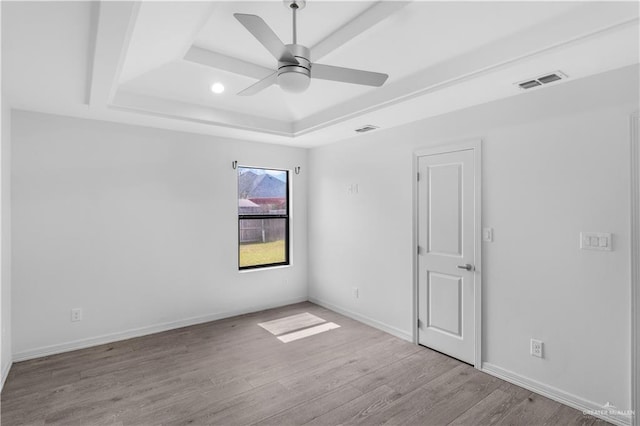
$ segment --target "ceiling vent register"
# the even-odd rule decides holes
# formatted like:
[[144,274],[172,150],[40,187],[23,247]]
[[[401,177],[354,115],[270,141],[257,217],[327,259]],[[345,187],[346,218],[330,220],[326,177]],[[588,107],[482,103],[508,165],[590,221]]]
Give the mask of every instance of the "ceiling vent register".
[[360,128],[354,130],[358,133],[363,133],[375,130],[379,128],[378,126],[370,125],[366,125]]
[[522,89],[525,90],[551,83],[567,78],[567,75],[559,71],[557,71],[552,73],[548,73],[536,78],[516,83],[514,83]]

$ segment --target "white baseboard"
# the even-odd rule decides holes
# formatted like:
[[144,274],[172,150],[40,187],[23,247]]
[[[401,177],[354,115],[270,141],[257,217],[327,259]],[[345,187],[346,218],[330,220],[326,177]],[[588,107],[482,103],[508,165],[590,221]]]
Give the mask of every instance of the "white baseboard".
[[588,412],[592,415],[619,426],[627,426],[631,425],[631,415],[606,414],[607,410],[601,405],[529,378],[520,375],[492,364],[486,362],[482,364],[482,371],[486,373],[516,385],[532,391],[538,394],[576,409],[582,412]]
[[388,333],[407,341],[413,342],[413,337],[411,333],[386,324],[377,320],[367,317],[349,310],[325,301],[313,297],[309,297],[309,301],[341,314]]
[[12,362],[8,362],[7,364],[2,366],[1,372],[0,383],[0,392],[2,391],[10,370],[12,366]]
[[13,354],[13,361],[18,362],[81,349],[147,335],[184,327],[255,312],[307,301],[307,297],[299,297],[279,302],[250,307],[242,309],[212,314],[175,321],[162,323],[93,337],[52,345],[45,346],[18,352]]

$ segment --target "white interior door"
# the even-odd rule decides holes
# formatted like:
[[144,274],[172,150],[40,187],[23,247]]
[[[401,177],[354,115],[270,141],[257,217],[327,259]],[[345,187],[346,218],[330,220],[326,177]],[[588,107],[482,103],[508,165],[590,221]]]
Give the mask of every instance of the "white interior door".
[[476,181],[474,148],[456,151],[420,156],[418,158],[419,177],[418,188],[418,342],[424,345],[469,363],[475,364],[476,315],[475,306],[477,272],[475,267],[476,261],[476,190]]

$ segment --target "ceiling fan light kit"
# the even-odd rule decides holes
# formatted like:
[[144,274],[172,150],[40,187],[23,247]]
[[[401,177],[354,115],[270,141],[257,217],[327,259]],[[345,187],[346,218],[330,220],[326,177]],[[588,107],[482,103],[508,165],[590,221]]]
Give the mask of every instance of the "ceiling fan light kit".
[[293,21],[293,43],[285,45],[264,21],[259,17],[255,15],[236,13],[234,17],[275,57],[278,63],[277,70],[245,89],[238,93],[238,95],[245,96],[253,95],[274,84],[279,85],[283,90],[293,93],[302,93],[308,88],[312,77],[327,80],[379,87],[387,80],[388,74],[377,73],[328,65],[310,63],[310,48],[297,43],[297,11],[307,6],[305,0],[284,0],[285,7],[292,9]]
[[311,63],[308,59],[310,55],[309,49],[304,46],[296,44],[290,44],[286,46],[298,62],[295,64],[279,61],[278,66],[277,84],[284,90],[293,93],[300,93],[305,91],[310,85],[311,71]]

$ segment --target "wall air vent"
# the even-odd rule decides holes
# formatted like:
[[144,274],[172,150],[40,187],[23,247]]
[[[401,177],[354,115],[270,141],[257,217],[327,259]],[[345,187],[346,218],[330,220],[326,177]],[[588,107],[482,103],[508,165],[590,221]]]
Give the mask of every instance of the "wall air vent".
[[363,133],[378,129],[379,128],[378,126],[370,125],[366,125],[360,128],[354,130],[358,133]]
[[547,73],[533,79],[523,81],[516,83],[514,83],[524,90],[529,89],[558,81],[567,78],[567,75],[559,71],[551,73]]

